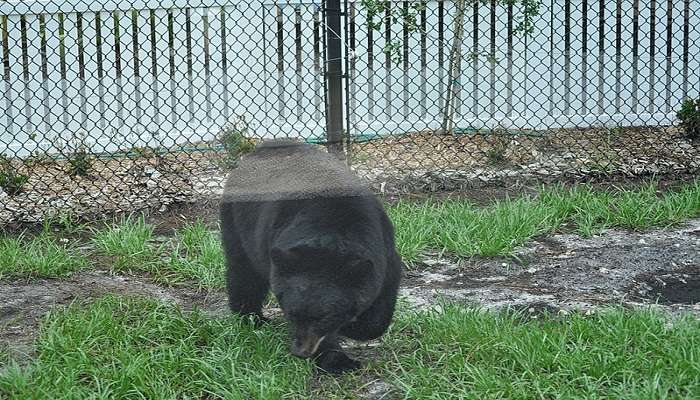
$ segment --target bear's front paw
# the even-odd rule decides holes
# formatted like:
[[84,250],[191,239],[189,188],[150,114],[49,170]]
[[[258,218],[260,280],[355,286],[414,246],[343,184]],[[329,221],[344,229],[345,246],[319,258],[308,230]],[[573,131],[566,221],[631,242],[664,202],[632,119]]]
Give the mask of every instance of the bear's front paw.
[[324,371],[331,374],[342,374],[360,368],[361,364],[357,361],[352,359],[343,352],[338,350],[332,350],[321,353],[316,359],[316,363],[319,368]]

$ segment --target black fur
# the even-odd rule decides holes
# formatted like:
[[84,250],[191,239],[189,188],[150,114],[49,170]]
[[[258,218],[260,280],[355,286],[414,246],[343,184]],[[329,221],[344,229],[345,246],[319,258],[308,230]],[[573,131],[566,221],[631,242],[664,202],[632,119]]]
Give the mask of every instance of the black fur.
[[262,304],[269,290],[274,293],[293,331],[294,338],[303,341],[312,337],[325,337],[312,356],[320,368],[330,373],[338,373],[358,368],[360,364],[346,355],[338,344],[338,335],[358,340],[368,340],[380,337],[387,329],[392,319],[401,273],[402,263],[395,249],[393,227],[378,199],[368,192],[357,196],[303,198],[290,200],[258,201],[223,201],[220,213],[223,246],[228,265],[227,279],[230,308],[233,312],[262,318]]

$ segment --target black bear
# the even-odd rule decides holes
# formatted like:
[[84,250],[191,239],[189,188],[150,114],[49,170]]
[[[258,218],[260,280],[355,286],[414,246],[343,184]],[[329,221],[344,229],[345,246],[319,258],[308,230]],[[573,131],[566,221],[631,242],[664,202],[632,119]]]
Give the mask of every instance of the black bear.
[[305,144],[287,140],[274,140],[261,144],[251,153],[243,157],[227,179],[220,209],[222,242],[227,262],[227,284],[230,308],[234,313],[262,318],[262,305],[270,289],[275,296],[292,330],[291,352],[296,356],[314,359],[319,368],[331,373],[340,373],[358,368],[361,364],[345,355],[338,342],[339,335],[362,341],[380,337],[387,329],[392,319],[403,265],[394,244],[394,229],[380,201],[346,166],[332,155]]

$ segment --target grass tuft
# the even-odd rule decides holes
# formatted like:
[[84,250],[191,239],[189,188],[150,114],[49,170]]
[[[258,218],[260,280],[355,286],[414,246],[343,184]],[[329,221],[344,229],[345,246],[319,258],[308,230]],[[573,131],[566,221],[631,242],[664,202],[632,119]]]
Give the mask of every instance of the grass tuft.
[[203,222],[197,221],[197,223],[189,224],[180,229],[171,243],[172,249],[160,266],[166,280],[173,282],[184,279],[195,279],[200,287],[217,289],[225,286],[225,262],[220,239],[218,233],[210,231]]
[[0,235],[0,279],[8,277],[59,277],[68,275],[73,272],[84,268],[88,265],[88,261],[80,252],[70,245],[60,243],[52,236],[44,232],[38,236],[29,238],[23,236],[15,237],[8,237]]
[[121,220],[115,225],[108,225],[101,230],[94,231],[92,241],[94,247],[100,255],[111,257],[113,259],[112,270],[142,270],[147,269],[147,264],[158,258],[158,251],[151,242],[153,234],[154,227],[146,223],[143,216],[136,217],[130,216]]

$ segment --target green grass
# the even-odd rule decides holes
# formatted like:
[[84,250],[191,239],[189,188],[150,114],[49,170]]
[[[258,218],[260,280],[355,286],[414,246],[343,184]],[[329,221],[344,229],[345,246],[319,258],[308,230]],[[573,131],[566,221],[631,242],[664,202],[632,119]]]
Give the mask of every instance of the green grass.
[[111,269],[116,270],[141,270],[148,269],[148,264],[158,257],[158,250],[151,241],[153,236],[154,227],[146,223],[143,216],[130,216],[123,219],[114,225],[108,225],[103,229],[94,231],[92,241],[94,248],[100,255],[110,257],[112,261]]
[[377,373],[382,373],[408,398],[442,399],[457,398],[492,399],[582,399],[683,399],[700,398],[700,321],[690,316],[671,322],[662,315],[651,311],[627,311],[613,309],[589,316],[575,315],[562,319],[546,316],[542,319],[525,321],[515,314],[494,314],[448,304],[441,312],[425,312],[403,315],[394,326],[382,348],[386,353]]
[[395,395],[408,399],[472,399],[590,398],[603,399],[700,399],[700,321],[692,317],[671,318],[653,311],[610,309],[588,316],[577,314],[565,317],[545,316],[533,320],[514,313],[494,313],[457,305],[445,305],[438,311],[399,311],[393,326],[362,371],[341,377],[316,377],[312,363],[292,357],[287,350],[287,333],[279,319],[258,329],[237,317],[217,319],[152,300],[107,296],[90,305],[75,304],[50,313],[42,324],[36,344],[38,357],[23,367],[11,362],[0,366],[0,398],[146,398],[151,399],[196,398],[258,399],[305,398],[358,398],[364,381],[380,377],[394,386]]
[[108,296],[87,307],[73,305],[64,311],[51,312],[43,325],[36,343],[38,356],[30,365],[22,367],[12,363],[0,370],[0,398],[24,399],[39,398],[130,398],[163,399],[187,398],[274,399],[290,393],[301,393],[311,369],[310,363],[295,358],[287,352],[284,329],[278,324],[271,324],[254,331],[251,324],[238,318],[208,319],[200,312],[183,313],[179,308],[151,300],[120,298]]
[[448,252],[459,257],[509,255],[518,246],[537,235],[553,232],[565,225],[572,226],[575,232],[585,237],[599,233],[603,229],[615,227],[637,230],[673,225],[686,219],[700,215],[700,179],[675,191],[659,192],[654,184],[649,184],[638,189],[613,192],[596,191],[587,186],[543,188],[537,195],[504,200],[485,207],[477,207],[463,200],[431,200],[420,202],[401,201],[386,208],[395,226],[397,247],[403,258],[410,263],[418,260],[421,253],[428,251]]
[[208,229],[200,220],[193,224],[189,224],[180,229],[170,244],[171,250],[165,260],[158,266],[163,270],[165,279],[172,283],[182,279],[194,279],[200,287],[211,288],[222,288],[225,284],[225,262],[219,234]]
[[88,266],[88,261],[80,252],[70,245],[59,243],[56,238],[45,232],[32,238],[22,235],[15,237],[0,236],[0,279],[8,277],[61,277]]

